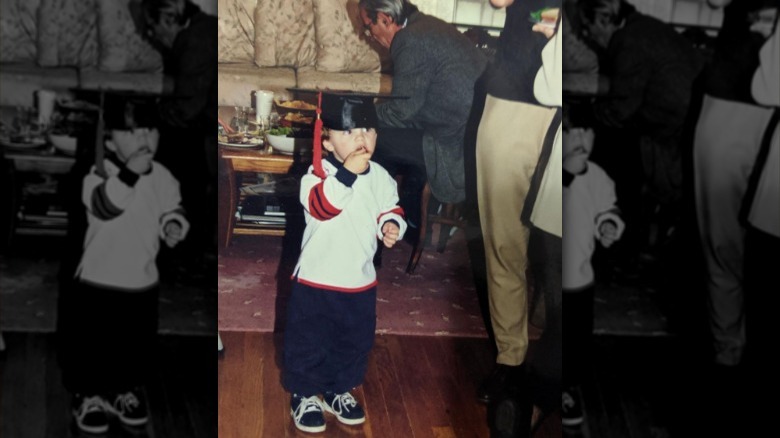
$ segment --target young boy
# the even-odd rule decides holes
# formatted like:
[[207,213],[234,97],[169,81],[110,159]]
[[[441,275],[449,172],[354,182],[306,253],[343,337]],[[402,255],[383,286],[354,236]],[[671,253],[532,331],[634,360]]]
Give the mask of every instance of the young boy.
[[375,334],[376,316],[376,272],[372,261],[380,239],[388,249],[403,237],[406,227],[394,180],[385,169],[370,160],[375,148],[377,119],[371,98],[355,95],[322,93],[321,99],[323,135],[322,145],[330,154],[320,160],[316,127],[313,165],[301,180],[300,200],[304,208],[306,224],[301,253],[293,274],[293,286],[288,306],[284,345],[284,386],[292,394],[291,413],[297,428],[306,432],[322,432],[326,426],[323,410],[335,415],[342,424],[355,425],[365,422],[365,412],[349,391],[362,383]]
[[106,121],[108,135],[105,141],[105,157],[102,163],[97,163],[83,179],[82,200],[86,210],[88,224],[81,259],[66,295],[67,305],[63,306],[60,336],[64,385],[74,395],[72,412],[78,427],[85,432],[104,433],[109,429],[109,414],[114,415],[124,424],[134,426],[144,425],[148,419],[146,404],[141,389],[154,354],[157,330],[158,282],[159,277],[156,261],[161,239],[172,248],[186,236],[189,226],[180,207],[179,184],[166,168],[153,160],[159,136],[156,130],[136,127],[132,107],[127,107],[131,110]]
[[593,146],[594,134],[592,129],[568,128],[564,122],[563,141],[563,227],[564,231],[562,261],[564,349],[564,388],[562,392],[562,425],[573,426],[583,423],[583,415],[577,387],[580,383],[593,328],[594,271],[591,262],[597,240],[605,247],[609,247],[621,237],[624,225],[616,205],[617,199],[613,182],[603,169],[588,160]]

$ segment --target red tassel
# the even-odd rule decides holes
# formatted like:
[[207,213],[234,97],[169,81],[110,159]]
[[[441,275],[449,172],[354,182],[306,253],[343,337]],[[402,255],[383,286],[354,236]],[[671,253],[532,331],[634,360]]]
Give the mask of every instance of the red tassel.
[[321,108],[322,94],[321,90],[318,94],[318,103],[316,111],[316,120],[314,125],[313,142],[313,160],[314,174],[323,180],[326,176],[322,166],[322,142],[321,137],[322,131]]

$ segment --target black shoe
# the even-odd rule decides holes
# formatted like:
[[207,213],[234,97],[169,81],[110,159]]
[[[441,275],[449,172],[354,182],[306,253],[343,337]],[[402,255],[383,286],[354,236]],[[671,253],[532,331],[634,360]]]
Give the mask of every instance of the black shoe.
[[122,423],[129,426],[142,426],[148,422],[148,412],[143,394],[139,387],[136,389],[116,395],[107,407],[108,411],[119,418]]
[[578,389],[576,388],[570,388],[562,392],[562,412],[561,410],[562,424],[565,426],[576,426],[582,424],[584,420],[582,405]]
[[335,415],[341,423],[349,425],[357,425],[365,422],[365,414],[363,409],[349,391],[341,394],[336,394],[332,392],[325,392],[323,395],[322,405],[325,411]]
[[497,402],[491,420],[492,438],[526,438],[530,436],[531,430],[531,423],[533,407],[527,394],[525,395],[516,395],[504,397]]
[[107,432],[109,428],[109,421],[106,409],[106,402],[99,396],[95,395],[91,396],[87,396],[76,394],[73,400],[72,411],[77,427],[81,430],[88,433],[99,434]]
[[481,385],[478,390],[477,397],[478,401],[485,403],[490,403],[499,399],[501,395],[520,387],[523,379],[524,371],[524,365],[512,366],[497,363],[491,373]]
[[323,432],[326,428],[326,422],[323,413],[322,401],[316,396],[305,397],[293,394],[291,401],[291,414],[294,420],[294,424],[299,430],[312,433]]

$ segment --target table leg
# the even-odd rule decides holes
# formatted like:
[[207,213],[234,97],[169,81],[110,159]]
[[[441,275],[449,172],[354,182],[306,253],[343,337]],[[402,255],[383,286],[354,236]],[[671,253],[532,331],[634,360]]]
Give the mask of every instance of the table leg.
[[235,222],[235,214],[237,206],[238,196],[238,190],[234,168],[230,159],[222,159],[220,165],[221,170],[218,188],[219,192],[218,220],[219,224],[219,243],[221,247],[226,248],[230,243]]

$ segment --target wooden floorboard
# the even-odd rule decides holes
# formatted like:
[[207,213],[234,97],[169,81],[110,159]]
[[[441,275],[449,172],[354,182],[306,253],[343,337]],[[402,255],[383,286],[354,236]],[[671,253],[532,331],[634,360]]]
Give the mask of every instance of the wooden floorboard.
[[[370,357],[365,383],[355,391],[355,396],[367,410],[367,422],[358,426],[345,426],[327,414],[327,431],[317,436],[335,437],[412,438],[489,437],[486,407],[475,400],[477,384],[486,376],[492,366],[492,351],[487,339],[378,335]],[[219,360],[219,438],[313,436],[298,431],[294,426],[289,411],[289,395],[283,390],[279,357],[282,338],[279,334],[240,332],[222,332],[225,353]],[[535,438],[562,437],[560,416],[556,414],[546,419],[535,434]]]
[[70,394],[63,388],[56,353],[54,335],[41,333],[3,333],[8,346],[0,358],[0,436],[12,438],[79,438],[83,437],[124,438],[130,437],[169,438],[217,438],[217,367],[214,349],[215,337],[187,336],[160,336],[155,354],[157,366],[146,387],[147,398],[150,409],[150,422],[144,427],[128,428],[113,420],[109,432],[103,435],[81,434],[74,426],[70,412]]

